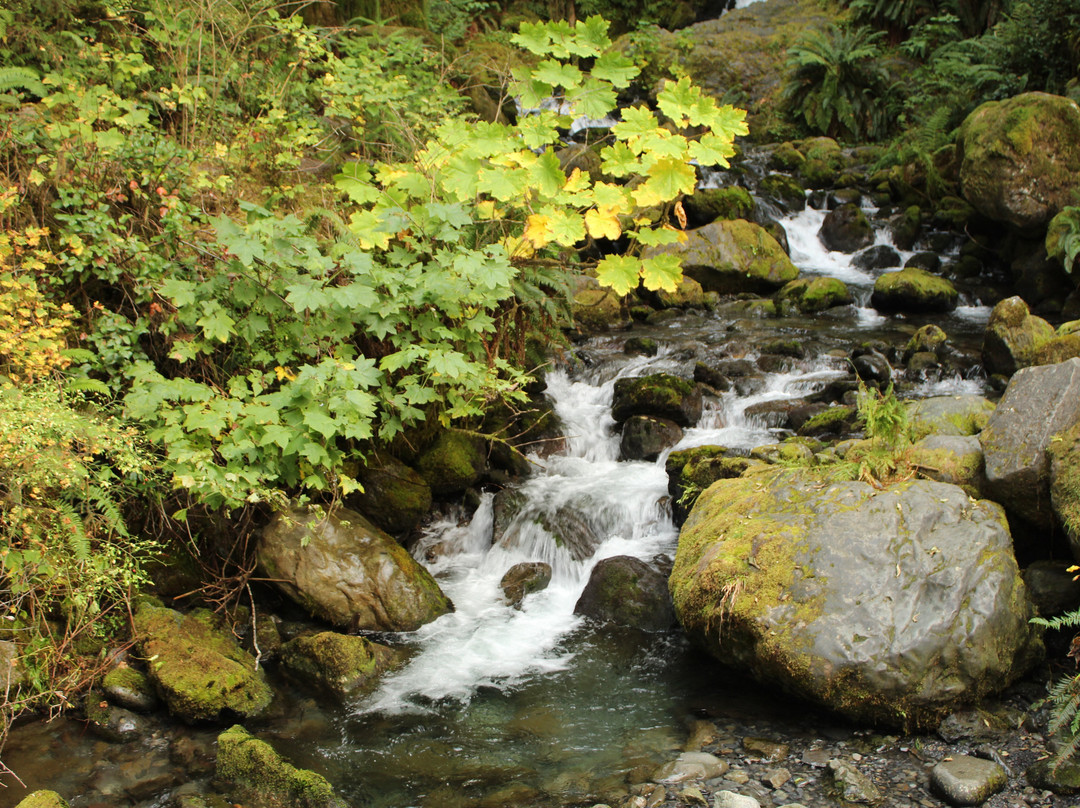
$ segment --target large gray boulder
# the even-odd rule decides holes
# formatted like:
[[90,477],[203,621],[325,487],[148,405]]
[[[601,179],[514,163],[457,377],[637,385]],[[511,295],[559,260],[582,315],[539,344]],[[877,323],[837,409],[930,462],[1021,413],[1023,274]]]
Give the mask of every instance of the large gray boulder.
[[799,272],[776,239],[760,226],[745,219],[717,221],[687,232],[687,238],[683,243],[647,248],[643,253],[644,258],[670,253],[680,256],[684,274],[696,280],[706,292],[725,294],[747,293],[768,294],[776,291],[797,277]]
[[1037,358],[1038,350],[1055,336],[1054,328],[1047,321],[1030,313],[1028,306],[1020,297],[1014,296],[999,301],[992,311],[983,337],[982,352],[983,365],[988,373],[1010,375],[1023,367],[1040,364]]
[[1080,561],[1080,421],[1070,428],[1052,438],[1048,451],[1050,462],[1050,484],[1051,504],[1055,515],[1064,528],[1069,541],[1074,559]]
[[616,556],[600,560],[593,569],[588,582],[575,606],[574,612],[597,620],[649,631],[663,631],[673,627],[675,620],[667,585],[667,576],[655,566],[630,556]]
[[376,631],[412,631],[452,610],[452,606],[430,574],[399,544],[356,512],[340,507],[328,515],[322,507],[305,510],[296,509],[275,516],[264,532],[258,547],[258,561],[263,571],[286,595],[318,617],[340,627]]
[[985,458],[987,495],[1032,524],[1046,528],[1055,524],[1051,503],[1048,449],[1055,437],[1080,422],[1080,358],[1061,363],[1021,369],[1011,379],[1004,395],[980,436]]
[[965,703],[1002,688],[1023,672],[1042,648],[1028,621],[1033,613],[1013,554],[1008,527],[1000,507],[987,501],[973,501],[959,487],[930,481],[905,482],[882,490],[858,481],[825,484],[802,471],[781,470],[714,483],[699,499],[682,530],[670,585],[677,616],[687,632],[723,663],[856,719],[899,726],[922,725]]
[[1076,178],[1080,171],[1080,107],[1069,98],[1036,92],[1023,94],[1001,101],[987,102],[973,111],[960,127],[958,145],[961,185],[964,197],[973,207],[988,218],[1030,231],[1045,227],[1064,206],[1075,204]]
[[614,386],[612,405],[612,417],[620,424],[633,416],[646,415],[667,419],[682,427],[694,426],[701,417],[703,404],[701,388],[694,382],[669,374],[660,374],[618,379]]

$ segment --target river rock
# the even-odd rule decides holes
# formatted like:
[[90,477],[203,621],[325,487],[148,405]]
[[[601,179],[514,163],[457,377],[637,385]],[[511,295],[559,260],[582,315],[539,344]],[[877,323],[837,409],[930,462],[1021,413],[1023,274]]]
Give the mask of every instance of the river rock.
[[835,278],[820,276],[810,279],[797,279],[785,285],[774,297],[779,304],[788,302],[801,313],[814,313],[838,306],[850,305],[854,301],[851,293],[843,282]]
[[126,665],[120,665],[110,670],[102,679],[102,690],[112,702],[124,708],[140,712],[150,712],[158,706],[158,700],[149,677],[141,671]]
[[980,498],[985,487],[985,460],[978,437],[973,435],[961,436],[957,435],[935,434],[918,441],[912,448],[910,460],[918,469],[920,474],[936,481],[959,486],[970,496]]
[[527,595],[544,590],[550,583],[552,576],[552,568],[550,564],[543,562],[522,562],[511,567],[504,575],[500,581],[500,588],[508,605],[519,608]]
[[1013,555],[1008,528],[1000,508],[987,501],[974,502],[956,486],[927,481],[902,483],[880,491],[861,481],[826,484],[804,472],[783,470],[715,483],[701,496],[680,533],[678,551],[670,584],[677,616],[689,635],[711,650],[721,662],[856,719],[894,725],[916,725],[1006,685],[1024,671],[1042,647],[1028,623],[1032,610]]
[[1028,782],[1037,789],[1048,790],[1061,795],[1071,795],[1080,794],[1080,762],[1073,761],[1057,763],[1054,759],[1046,759],[1036,763],[1027,770],[1026,775]]
[[775,239],[759,225],[740,219],[715,222],[687,232],[687,239],[682,243],[647,248],[643,253],[643,259],[663,254],[673,254],[680,257],[684,274],[699,282],[705,291],[723,294],[749,293],[762,294],[772,293],[798,276],[799,271]]
[[1050,462],[1050,486],[1051,506],[1058,521],[1064,528],[1069,540],[1072,553],[1075,559],[1080,561],[1080,420],[1072,427],[1053,437],[1047,451]]
[[681,440],[683,432],[679,425],[668,419],[645,415],[635,415],[627,419],[623,426],[620,443],[620,455],[622,460],[640,460],[654,462],[664,450],[676,444]]
[[1040,616],[1045,617],[1057,616],[1080,608],[1080,581],[1075,580],[1077,574],[1069,571],[1070,562],[1064,561],[1041,560],[1032,563],[1024,571],[1024,578],[1032,600]]
[[916,401],[906,405],[910,421],[916,432],[922,434],[965,436],[975,435],[985,427],[995,408],[995,404],[982,396],[972,395],[955,395],[951,396],[936,396]]
[[235,790],[231,802],[244,802],[269,808],[348,808],[347,804],[335,794],[329,782],[317,773],[295,767],[279,755],[269,744],[253,737],[244,727],[237,725],[218,735],[216,775],[219,780],[232,785]]
[[941,795],[945,801],[954,806],[973,806],[980,805],[1008,784],[1008,776],[1004,769],[995,762],[965,755],[958,755],[952,759],[943,761],[932,768],[930,776],[932,789]]
[[317,688],[339,699],[373,688],[380,676],[401,661],[402,655],[394,649],[359,636],[351,636],[327,631],[298,637],[284,644],[280,652],[280,664],[287,674],[300,684]]
[[478,482],[487,469],[487,444],[481,437],[452,429],[447,429],[440,432],[434,443],[422,452],[417,461],[417,470],[433,494],[443,496],[460,494]]
[[871,245],[874,240],[873,229],[864,212],[857,205],[849,203],[838,206],[826,215],[818,234],[821,241],[827,249],[847,253],[854,253]]
[[843,801],[851,803],[866,804],[873,804],[881,801],[882,797],[881,793],[869,778],[861,772],[850,762],[838,759],[833,759],[828,762],[828,770]]
[[621,329],[629,326],[631,321],[626,304],[622,296],[617,294],[611,288],[601,288],[593,280],[593,285],[589,285],[575,293],[572,302],[572,317],[576,326],[586,332],[596,332]]
[[1014,296],[998,302],[993,309],[984,333],[982,348],[982,360],[987,373],[1011,375],[1021,368],[1037,364],[1036,353],[1039,348],[1055,336],[1054,329],[1047,321],[1031,314],[1026,303],[1019,297]]
[[668,374],[653,374],[647,376],[619,379],[615,382],[612,404],[612,416],[617,423],[622,423],[634,415],[648,415],[669,420],[682,427],[694,426],[701,416],[703,403],[701,388],[693,382]]
[[715,794],[713,804],[714,808],[761,808],[760,803],[755,798],[726,790],[722,790]]
[[345,501],[349,507],[362,513],[379,527],[391,534],[404,535],[415,529],[421,520],[430,511],[432,500],[432,488],[417,471],[385,451],[372,455],[357,476],[364,490],[349,495]]
[[936,324],[927,324],[918,329],[905,346],[903,357],[905,362],[909,361],[910,357],[916,353],[929,352],[937,354],[947,347],[948,339],[947,333]]
[[574,561],[582,561],[592,556],[602,540],[593,515],[597,512],[597,502],[586,493],[575,495],[568,501],[530,500],[519,491],[508,489],[497,494],[494,503],[493,543],[507,548],[528,545],[536,541],[536,531],[545,531]]
[[61,797],[57,792],[48,790],[40,790],[32,793],[17,804],[16,808],[69,808],[68,802]]
[[806,194],[805,190],[798,180],[787,174],[773,173],[766,176],[760,181],[758,189],[760,193],[774,201],[785,212],[798,212],[804,210],[806,206]]
[[900,267],[902,262],[899,254],[896,249],[888,245],[876,245],[867,248],[854,256],[851,262],[854,267],[865,270],[875,270],[896,267]]
[[1047,451],[1055,437],[1074,426],[1080,419],[1080,358],[1059,364],[1021,369],[1011,379],[1004,395],[980,436],[985,458],[988,495],[1032,524],[1048,528],[1054,524],[1050,490],[1050,464]]
[[859,378],[866,382],[871,382],[883,387],[891,381],[892,369],[887,358],[878,351],[871,349],[859,350],[852,358],[852,366]]
[[1045,227],[1064,206],[1075,203],[1076,178],[1080,171],[1080,109],[1075,102],[1065,97],[1036,92],[1023,94],[1004,100],[984,103],[968,116],[959,129],[958,148],[961,187],[965,199],[984,216],[1029,231]]
[[134,627],[141,656],[148,661],[148,673],[173,716],[188,723],[218,720],[225,715],[252,717],[262,714],[272,701],[272,692],[261,669],[257,669],[254,657],[243,650],[217,617],[207,610],[198,610],[185,614],[166,608],[143,603],[135,614]]
[[881,275],[875,283],[871,297],[871,304],[881,312],[932,313],[949,312],[956,308],[959,298],[958,292],[950,281],[917,268],[907,268]]
[[752,220],[755,208],[754,200],[746,189],[738,186],[729,186],[721,188],[696,189],[694,193],[683,200],[686,213],[691,225],[695,227],[711,223],[719,219],[728,220],[739,219]]
[[275,516],[264,531],[257,550],[258,560],[267,577],[290,598],[320,618],[340,627],[377,631],[412,631],[452,610],[452,606],[429,573],[413,559],[403,547],[355,511],[340,507],[328,515],[320,506],[305,510],[295,509]]
[[136,741],[148,735],[151,729],[147,719],[127,709],[111,704],[98,693],[92,691],[84,698],[84,710],[89,727],[98,736],[112,743],[128,743]]
[[600,621],[650,631],[662,631],[670,629],[675,622],[667,581],[667,575],[642,560],[628,556],[616,556],[600,560],[593,569],[588,582],[574,608],[574,612]]
[[673,518],[678,526],[684,522],[697,496],[717,480],[741,476],[753,464],[749,459],[725,447],[717,446],[703,446],[670,452],[664,468],[668,477],[668,491],[672,499]]
[[700,284],[692,278],[684,276],[679,281],[675,291],[658,290],[654,293],[655,303],[660,309],[668,309],[675,308],[679,309],[704,308],[706,303],[704,290]]
[[654,773],[652,779],[657,782],[667,785],[673,785],[692,780],[706,780],[724,776],[730,765],[714,755],[703,752],[683,752],[674,760],[664,765]]

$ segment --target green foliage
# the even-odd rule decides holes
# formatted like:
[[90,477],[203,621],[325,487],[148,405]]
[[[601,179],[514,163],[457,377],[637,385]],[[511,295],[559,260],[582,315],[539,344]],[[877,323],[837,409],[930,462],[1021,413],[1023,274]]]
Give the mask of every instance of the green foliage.
[[828,136],[856,139],[876,139],[885,134],[889,124],[889,97],[887,76],[879,63],[881,35],[864,27],[830,27],[823,30],[807,30],[788,50],[786,75],[782,92],[784,102],[791,113],[802,119],[811,130]]
[[[1080,673],[1063,675],[1051,687],[1046,700],[1053,713],[1047,729],[1050,734],[1057,737],[1059,744],[1053,754],[1052,765],[1054,769],[1074,759],[1080,751]],[[1040,617],[1033,618],[1031,622],[1051,630],[1075,629],[1080,627],[1080,610],[1075,610],[1049,619]],[[1068,656],[1073,659],[1075,664],[1080,664],[1080,634],[1073,638]],[[1080,568],[1071,566],[1069,572],[1077,572]]]
[[907,408],[896,396],[891,385],[883,392],[869,387],[860,381],[857,397],[858,420],[863,424],[868,437],[890,450],[901,450],[911,445],[913,441],[912,426]]
[[1067,83],[1077,77],[1080,64],[1080,6],[1073,0],[1018,0],[1011,4],[1005,17],[994,29],[993,35],[999,46],[998,64],[1002,69],[1025,79],[1027,88],[1060,94],[1065,91]]
[[1074,273],[1076,269],[1076,260],[1080,252],[1080,207],[1074,206],[1066,206],[1054,218],[1050,223],[1045,242],[1046,251],[1049,256],[1062,262],[1067,272]]
[[429,30],[449,41],[461,40],[471,30],[489,30],[496,26],[495,17],[499,10],[499,4],[493,0],[431,0],[427,5],[427,26]]

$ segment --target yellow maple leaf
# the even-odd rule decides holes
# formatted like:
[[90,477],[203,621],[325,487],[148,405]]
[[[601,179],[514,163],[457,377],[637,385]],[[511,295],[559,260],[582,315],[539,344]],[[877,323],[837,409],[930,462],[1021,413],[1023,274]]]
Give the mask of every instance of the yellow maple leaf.
[[550,217],[540,214],[533,214],[528,217],[523,237],[535,248],[540,248],[549,243],[552,239],[552,229]]
[[606,238],[614,240],[620,237],[622,231],[616,208],[609,206],[588,210],[585,215],[585,222],[589,235],[594,238]]

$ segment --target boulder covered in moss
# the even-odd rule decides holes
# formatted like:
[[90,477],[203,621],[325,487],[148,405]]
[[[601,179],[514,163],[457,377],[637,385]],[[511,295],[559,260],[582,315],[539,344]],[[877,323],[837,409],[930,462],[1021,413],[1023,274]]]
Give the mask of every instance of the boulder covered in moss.
[[755,203],[749,192],[744,188],[734,185],[726,187],[698,189],[682,201],[690,224],[695,227],[708,224],[719,219],[752,219],[755,208]]
[[1060,364],[1020,369],[1011,379],[1000,402],[979,436],[986,460],[987,494],[1027,522],[1045,528],[1054,526],[1054,515],[1051,505],[1049,448],[1080,421],[1080,359],[1072,359]]
[[666,631],[676,623],[667,584],[667,573],[639,559],[628,556],[616,556],[600,560],[593,569],[588,582],[574,608],[574,612],[599,621],[649,631]]
[[911,449],[908,459],[922,477],[958,486],[973,498],[983,498],[985,487],[985,459],[977,435],[932,434],[916,443]]
[[824,219],[818,235],[822,243],[829,250],[847,253],[855,253],[873,244],[874,238],[873,228],[864,212],[856,204],[848,203],[839,206],[829,212]]
[[549,563],[533,561],[515,564],[504,574],[500,581],[500,588],[508,605],[520,609],[525,597],[530,594],[545,590],[552,580],[552,567]]
[[69,808],[68,802],[55,791],[47,790],[39,790],[32,793],[26,797],[17,804],[16,808]]
[[919,436],[934,434],[958,436],[969,436],[977,434],[985,427],[995,408],[995,404],[982,396],[972,395],[953,395],[951,396],[936,396],[911,402],[905,405],[911,425]]
[[1020,297],[1014,296],[999,301],[992,311],[984,333],[982,348],[982,358],[984,367],[989,374],[1011,375],[1021,368],[1037,364],[1036,354],[1038,349],[1054,337],[1054,329],[1047,321],[1030,313],[1028,306]]
[[203,609],[184,614],[168,608],[143,604],[134,615],[134,627],[141,656],[148,661],[148,673],[172,716],[189,723],[252,717],[262,714],[271,703],[273,694],[261,669],[257,668],[255,658],[241,648],[227,627],[210,611]]
[[635,415],[627,419],[623,426],[620,442],[620,458],[626,460],[640,460],[650,462],[655,461],[664,450],[673,446],[683,437],[683,431],[678,425],[669,419],[646,415]]
[[1056,517],[1065,530],[1074,559],[1080,562],[1080,420],[1076,424],[1057,435],[1051,442],[1047,449],[1050,461],[1050,486],[1051,504]]
[[435,441],[419,455],[416,465],[417,471],[435,495],[450,496],[462,493],[477,483],[486,472],[488,452],[486,442],[479,436],[453,429],[445,429],[440,431]]
[[703,404],[701,389],[696,383],[670,374],[661,374],[619,379],[615,383],[612,404],[612,416],[618,424],[636,415],[648,415],[669,420],[682,427],[693,426],[701,416]]
[[680,279],[675,291],[657,290],[652,296],[657,307],[662,309],[677,308],[681,309],[705,307],[706,303],[704,291],[701,285],[692,278],[685,276]]
[[716,480],[739,477],[754,465],[761,465],[736,451],[722,446],[708,445],[670,452],[666,461],[665,469],[668,479],[668,490],[672,503],[673,519],[677,525],[684,522],[698,496]]
[[609,288],[601,288],[597,285],[590,285],[575,293],[572,302],[572,317],[576,326],[586,332],[594,332],[626,328],[631,322],[628,309],[622,296],[617,294]]
[[315,616],[339,627],[376,631],[412,631],[452,610],[452,605],[433,578],[401,545],[358,513],[345,508],[339,508],[328,514],[321,506],[278,513],[264,531],[257,549],[258,561],[264,573],[280,590]]
[[348,495],[345,502],[348,506],[361,512],[379,527],[394,535],[403,535],[411,533],[431,508],[432,492],[430,485],[417,471],[388,453],[381,451],[368,458],[366,463],[358,472],[357,477],[364,490]]
[[871,298],[871,305],[880,311],[889,312],[922,313],[940,313],[953,311],[958,304],[959,294],[951,282],[921,269],[912,267],[881,275],[875,283]]
[[747,293],[766,294],[774,292],[798,276],[799,272],[776,239],[760,226],[746,220],[736,219],[715,222],[687,232],[687,239],[682,243],[647,248],[642,255],[646,258],[668,253],[680,256],[684,273],[699,282],[705,291],[723,294]]
[[328,631],[300,636],[284,644],[280,651],[280,663],[287,674],[301,684],[314,687],[340,699],[372,689],[382,674],[400,662],[403,657],[399,651],[360,636],[351,636]]
[[787,284],[776,294],[775,299],[781,306],[782,310],[788,307],[794,308],[803,313],[815,313],[839,306],[852,305],[853,297],[845,284],[837,278],[819,276],[812,278],[799,278]]
[[139,712],[148,712],[158,707],[158,700],[153,688],[153,684],[147,675],[141,671],[124,664],[113,668],[102,679],[102,689],[111,702],[125,708]]
[[779,205],[786,212],[796,212],[804,210],[806,205],[806,195],[805,190],[798,180],[788,174],[774,173],[768,175],[762,179],[759,185],[759,191]]
[[218,735],[217,743],[216,778],[231,786],[233,801],[269,808],[347,808],[347,804],[335,794],[332,785],[322,776],[309,770],[296,768],[275,751],[269,744],[254,737],[242,726],[237,725]]
[[1044,228],[1064,206],[1076,204],[1077,178],[1080,173],[1080,107],[1069,98],[1034,91],[1004,100],[984,103],[968,116],[959,129],[960,182],[964,198],[979,212],[990,219],[1030,231]]
[[682,529],[670,586],[678,619],[689,634],[724,664],[859,721],[904,727],[926,725],[959,706],[1001,689],[1024,672],[1041,651],[1041,642],[1029,622],[1033,612],[1013,554],[1008,526],[1001,508],[985,500],[975,503],[957,486],[927,481],[907,482],[881,490],[862,482],[825,483],[806,472],[779,470],[713,484],[700,498]]

